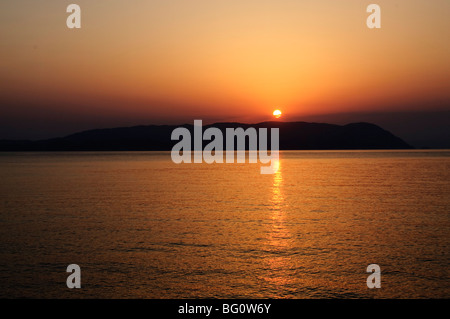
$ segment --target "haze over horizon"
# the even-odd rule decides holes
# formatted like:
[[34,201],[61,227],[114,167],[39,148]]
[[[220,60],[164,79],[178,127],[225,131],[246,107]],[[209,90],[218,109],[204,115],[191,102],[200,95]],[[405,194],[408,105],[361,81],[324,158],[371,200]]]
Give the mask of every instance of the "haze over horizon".
[[371,122],[391,131],[415,146],[449,147],[450,79],[450,20],[447,15],[450,11],[450,2],[445,0],[429,2],[423,0],[377,1],[382,10],[382,28],[374,31],[365,26],[367,1],[255,1],[150,1],[77,1],[82,11],[82,29],[70,30],[65,26],[67,2],[21,0],[0,3],[0,53],[0,139],[37,139],[61,136],[88,129],[151,124],[180,124],[198,118],[210,123],[227,121],[253,123],[269,120],[274,109],[279,108],[283,111],[283,121],[316,121],[340,124],[363,121]]

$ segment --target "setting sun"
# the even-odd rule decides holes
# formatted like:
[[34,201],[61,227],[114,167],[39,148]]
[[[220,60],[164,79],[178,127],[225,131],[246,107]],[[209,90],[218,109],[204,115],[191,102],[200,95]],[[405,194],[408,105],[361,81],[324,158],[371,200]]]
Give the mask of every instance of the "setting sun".
[[283,113],[279,110],[275,110],[273,113],[273,116],[276,118],[280,118],[282,114]]

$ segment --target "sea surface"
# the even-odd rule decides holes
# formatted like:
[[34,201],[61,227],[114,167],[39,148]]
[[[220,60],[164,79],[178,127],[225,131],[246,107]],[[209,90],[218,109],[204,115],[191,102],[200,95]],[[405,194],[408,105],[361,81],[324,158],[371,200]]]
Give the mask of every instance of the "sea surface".
[[[0,298],[51,298],[450,298],[450,151],[281,151],[277,172],[272,175],[260,175],[260,164],[173,164],[168,152],[0,153]],[[81,268],[81,289],[69,289],[66,285],[68,264],[78,264]],[[381,269],[381,288],[369,289],[366,284],[368,264],[378,264]]]

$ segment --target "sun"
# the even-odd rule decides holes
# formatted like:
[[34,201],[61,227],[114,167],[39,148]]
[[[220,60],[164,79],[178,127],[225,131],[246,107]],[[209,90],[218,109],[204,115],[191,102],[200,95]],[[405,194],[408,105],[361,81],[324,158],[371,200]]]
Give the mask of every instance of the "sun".
[[280,118],[282,114],[282,113],[281,111],[277,109],[278,110],[276,110],[273,112],[273,116],[276,118]]

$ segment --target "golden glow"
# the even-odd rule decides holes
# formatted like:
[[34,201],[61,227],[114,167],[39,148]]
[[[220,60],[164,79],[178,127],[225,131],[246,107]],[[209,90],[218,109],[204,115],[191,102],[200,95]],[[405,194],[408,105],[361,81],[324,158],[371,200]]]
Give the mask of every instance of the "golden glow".
[[281,171],[280,160],[277,160],[274,165],[276,173],[273,174],[271,208],[271,215],[272,221],[270,231],[268,235],[269,243],[268,249],[275,253],[271,258],[267,258],[267,262],[271,270],[271,275],[264,278],[265,280],[273,285],[281,287],[287,284],[292,283],[293,279],[288,273],[277,271],[280,269],[293,268],[292,259],[284,253],[292,248],[292,236],[285,222],[285,201],[282,190],[283,182],[282,169]]
[[233,1],[135,1],[131,4],[117,0],[107,1],[108,11],[103,3],[83,0],[77,2],[82,8],[82,29],[70,31],[65,25],[65,9],[51,0],[27,2],[27,11],[18,2],[0,1],[0,11],[2,44],[0,64],[0,94],[15,101],[19,97],[24,108],[32,101],[29,112],[47,105],[64,106],[65,111],[93,116],[109,114],[148,118],[184,116],[208,116],[252,121],[267,118],[275,105],[283,105],[283,111],[291,116],[352,111],[412,109],[417,101],[448,101],[450,97],[447,83],[450,75],[450,41],[445,41],[449,36],[450,20],[446,14],[450,8],[448,0],[402,0],[396,1],[380,0],[376,3],[382,7],[382,29],[370,31],[366,26],[366,8],[358,1],[306,1],[274,0],[261,2],[255,0]]
[[277,109],[278,110],[276,110],[273,112],[273,116],[276,118],[280,118],[282,114],[282,113],[281,111]]

